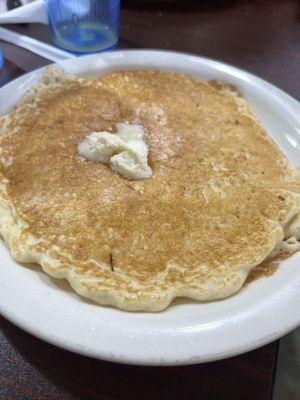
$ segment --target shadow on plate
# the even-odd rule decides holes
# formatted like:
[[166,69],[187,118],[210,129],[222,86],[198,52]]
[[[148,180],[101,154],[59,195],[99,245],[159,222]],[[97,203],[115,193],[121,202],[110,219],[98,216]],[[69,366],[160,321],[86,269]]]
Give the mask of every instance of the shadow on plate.
[[[65,292],[66,295],[72,297],[76,303],[76,301],[81,302],[81,301],[94,307],[104,308],[122,312],[122,313],[135,314],[147,314],[147,312],[141,311],[129,311],[117,309],[115,307],[107,305],[101,305],[91,300],[80,295],[74,290],[66,279],[61,279],[52,277],[42,270],[40,266],[36,264],[31,264],[19,263],[23,267],[28,269],[34,273],[37,274],[42,283],[53,289]],[[187,298],[181,297],[176,297],[172,302],[167,309],[157,312],[151,313],[159,315],[172,309],[175,307],[178,308],[187,306],[191,305],[196,306],[200,304],[214,303],[221,302],[227,299],[220,299],[207,301],[199,301]],[[257,278],[253,277],[248,283],[248,278],[245,285],[249,284]],[[240,292],[239,291],[231,295],[230,297],[238,296]],[[260,276],[261,277],[263,276],[262,272]],[[242,287],[240,290],[244,289]]]
[[53,289],[57,289],[66,293],[66,295],[70,296],[74,298],[79,301],[83,301],[84,302],[95,306],[97,304],[91,300],[88,299],[81,296],[74,291],[67,280],[63,279],[55,278],[49,275],[45,272],[42,269],[38,264],[31,264],[19,263],[23,267],[28,269],[34,273],[37,274],[42,283],[48,286]]

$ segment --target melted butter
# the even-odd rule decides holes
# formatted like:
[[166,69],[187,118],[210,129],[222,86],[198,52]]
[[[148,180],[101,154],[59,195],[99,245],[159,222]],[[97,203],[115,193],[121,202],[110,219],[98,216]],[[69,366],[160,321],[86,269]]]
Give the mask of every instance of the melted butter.
[[101,132],[94,132],[87,136],[78,146],[78,153],[87,160],[108,164],[112,170],[118,173],[128,180],[149,179],[152,175],[152,171],[147,162],[148,152],[148,148],[145,140],[145,132],[141,125],[122,123],[116,124],[117,132],[113,134],[105,131]]

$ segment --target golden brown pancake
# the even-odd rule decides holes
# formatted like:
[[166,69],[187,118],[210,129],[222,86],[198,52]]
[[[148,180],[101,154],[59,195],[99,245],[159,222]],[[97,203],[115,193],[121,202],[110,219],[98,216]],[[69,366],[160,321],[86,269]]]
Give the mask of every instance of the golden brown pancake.
[[[290,223],[300,210],[299,179],[281,151],[251,114],[245,103],[216,86],[176,73],[144,70],[119,72],[93,80],[82,80],[65,75],[60,71],[50,70],[8,117],[2,118],[2,135],[0,139],[1,161],[0,231],[16,260],[22,262],[37,262],[49,274],[58,278],[66,278],[78,293],[97,302],[129,310],[155,311],[165,309],[175,297],[186,297],[202,301],[225,298],[240,289],[250,271],[281,248]],[[154,175],[150,180],[129,181],[114,172],[105,164],[84,160],[77,152],[77,145],[92,131],[114,131],[118,122],[139,124],[146,130],[149,153],[148,161]]]

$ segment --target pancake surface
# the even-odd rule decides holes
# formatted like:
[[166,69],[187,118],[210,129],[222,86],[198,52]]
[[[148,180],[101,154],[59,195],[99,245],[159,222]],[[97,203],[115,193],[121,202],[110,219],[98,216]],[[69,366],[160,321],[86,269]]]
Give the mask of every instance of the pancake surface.
[[[251,114],[243,102],[214,85],[195,80],[182,74],[140,70],[119,72],[93,80],[82,80],[51,69],[13,111],[1,121],[0,149],[1,153],[0,231],[16,261],[39,263],[46,272],[55,277],[66,278],[78,293],[97,302],[129,310],[157,311],[166,308],[175,297],[186,297],[198,300],[212,300],[227,297],[240,289],[251,269],[285,246],[292,251],[298,250],[297,234],[299,226],[297,216],[300,210],[299,178],[282,153]],[[77,145],[92,131],[114,131],[118,122],[141,125],[146,131],[149,154],[148,162],[154,174],[150,180],[129,181],[112,171],[107,165],[82,159],[77,152]],[[288,234],[291,223],[295,225],[294,233]]]

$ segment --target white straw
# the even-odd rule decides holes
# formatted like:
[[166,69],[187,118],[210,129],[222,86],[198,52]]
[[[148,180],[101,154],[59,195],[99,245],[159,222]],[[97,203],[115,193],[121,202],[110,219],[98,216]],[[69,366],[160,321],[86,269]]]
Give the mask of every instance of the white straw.
[[66,59],[75,58],[76,56],[72,54],[59,49],[51,45],[46,44],[37,40],[21,34],[0,27],[0,39],[4,41],[18,46],[26,49],[45,58],[54,62],[62,61]]

